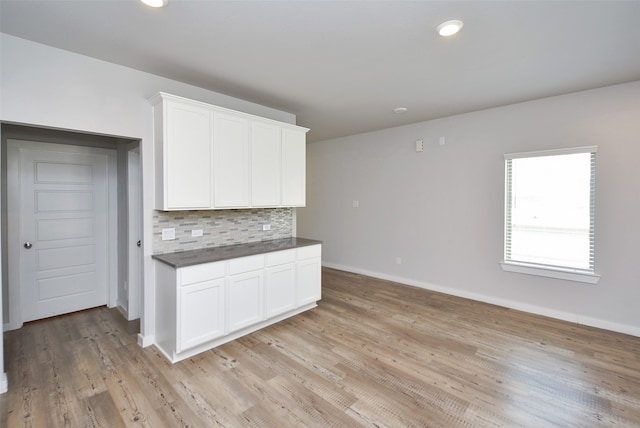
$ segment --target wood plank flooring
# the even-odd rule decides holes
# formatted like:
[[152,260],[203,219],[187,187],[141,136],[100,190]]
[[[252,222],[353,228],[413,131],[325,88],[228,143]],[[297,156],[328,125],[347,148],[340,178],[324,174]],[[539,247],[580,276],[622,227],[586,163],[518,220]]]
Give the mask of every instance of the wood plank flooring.
[[324,268],[323,273],[323,299],[315,309],[172,366],[154,347],[142,349],[136,344],[137,323],[127,323],[116,310],[99,308],[26,324],[22,329],[5,333],[5,361],[10,391],[0,397],[0,427],[463,427],[640,427],[640,338],[577,325],[367,277]]

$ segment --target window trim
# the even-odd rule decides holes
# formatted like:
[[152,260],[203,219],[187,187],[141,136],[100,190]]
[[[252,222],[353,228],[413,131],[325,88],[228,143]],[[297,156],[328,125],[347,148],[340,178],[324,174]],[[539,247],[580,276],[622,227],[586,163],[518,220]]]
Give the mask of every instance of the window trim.
[[[506,260],[507,238],[508,233],[509,201],[510,194],[509,189],[509,177],[507,173],[507,165],[506,161],[521,158],[551,156],[584,153],[596,154],[598,150],[598,146],[585,146],[578,147],[525,152],[504,154],[505,166],[504,230],[503,245],[504,259],[499,262],[504,271],[514,272],[547,277],[593,284],[598,283],[600,276],[595,270],[595,263],[592,270],[587,270],[517,261],[511,260]],[[591,196],[594,199],[595,183],[592,183]],[[592,225],[591,230],[592,234],[595,225]],[[594,216],[592,212],[591,217],[593,222]],[[595,209],[595,202],[591,209]]]
[[580,147],[566,148],[535,151],[514,153],[504,154],[504,160],[508,160],[520,158],[537,157],[547,156],[564,155],[570,154],[589,153],[597,153],[598,149],[598,146],[584,146]]
[[594,272],[584,271],[576,269],[564,269],[559,267],[528,263],[502,260],[500,263],[503,271],[521,273],[532,275],[554,278],[592,284],[597,284],[600,279],[600,275]]

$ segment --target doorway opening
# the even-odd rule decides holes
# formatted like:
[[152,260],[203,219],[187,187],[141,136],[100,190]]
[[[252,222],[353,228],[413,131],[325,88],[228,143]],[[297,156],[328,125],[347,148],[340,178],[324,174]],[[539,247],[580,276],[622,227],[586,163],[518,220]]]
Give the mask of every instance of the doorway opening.
[[[141,316],[142,274],[142,205],[141,171],[139,159],[140,141],[136,139],[98,135],[12,124],[1,124],[2,226],[3,323],[5,330],[20,328],[25,321],[105,304],[110,307],[117,307],[129,321]],[[34,302],[40,309],[33,311]]]

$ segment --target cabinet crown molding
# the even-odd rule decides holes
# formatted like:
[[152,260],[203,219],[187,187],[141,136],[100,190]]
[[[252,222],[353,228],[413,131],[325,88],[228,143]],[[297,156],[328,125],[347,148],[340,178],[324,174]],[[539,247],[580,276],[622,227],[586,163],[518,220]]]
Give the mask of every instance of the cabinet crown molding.
[[227,108],[171,94],[164,92],[159,92],[147,100],[153,107],[164,101],[177,101],[181,103],[185,103],[202,108],[210,109],[215,112],[224,113],[240,116],[253,121],[259,121],[293,129],[307,133],[310,129],[298,125],[280,121]]

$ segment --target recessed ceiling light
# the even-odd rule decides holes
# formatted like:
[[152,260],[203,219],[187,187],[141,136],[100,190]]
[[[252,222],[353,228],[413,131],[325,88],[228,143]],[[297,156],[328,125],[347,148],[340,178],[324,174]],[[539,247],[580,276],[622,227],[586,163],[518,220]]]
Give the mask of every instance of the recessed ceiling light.
[[139,0],[143,3],[151,7],[158,8],[167,6],[168,2],[168,0]]
[[393,110],[395,114],[396,113],[399,114],[407,112],[408,109],[405,107],[398,107]]
[[457,33],[464,25],[462,21],[458,20],[450,20],[438,25],[437,30],[440,35],[445,37],[450,36]]

